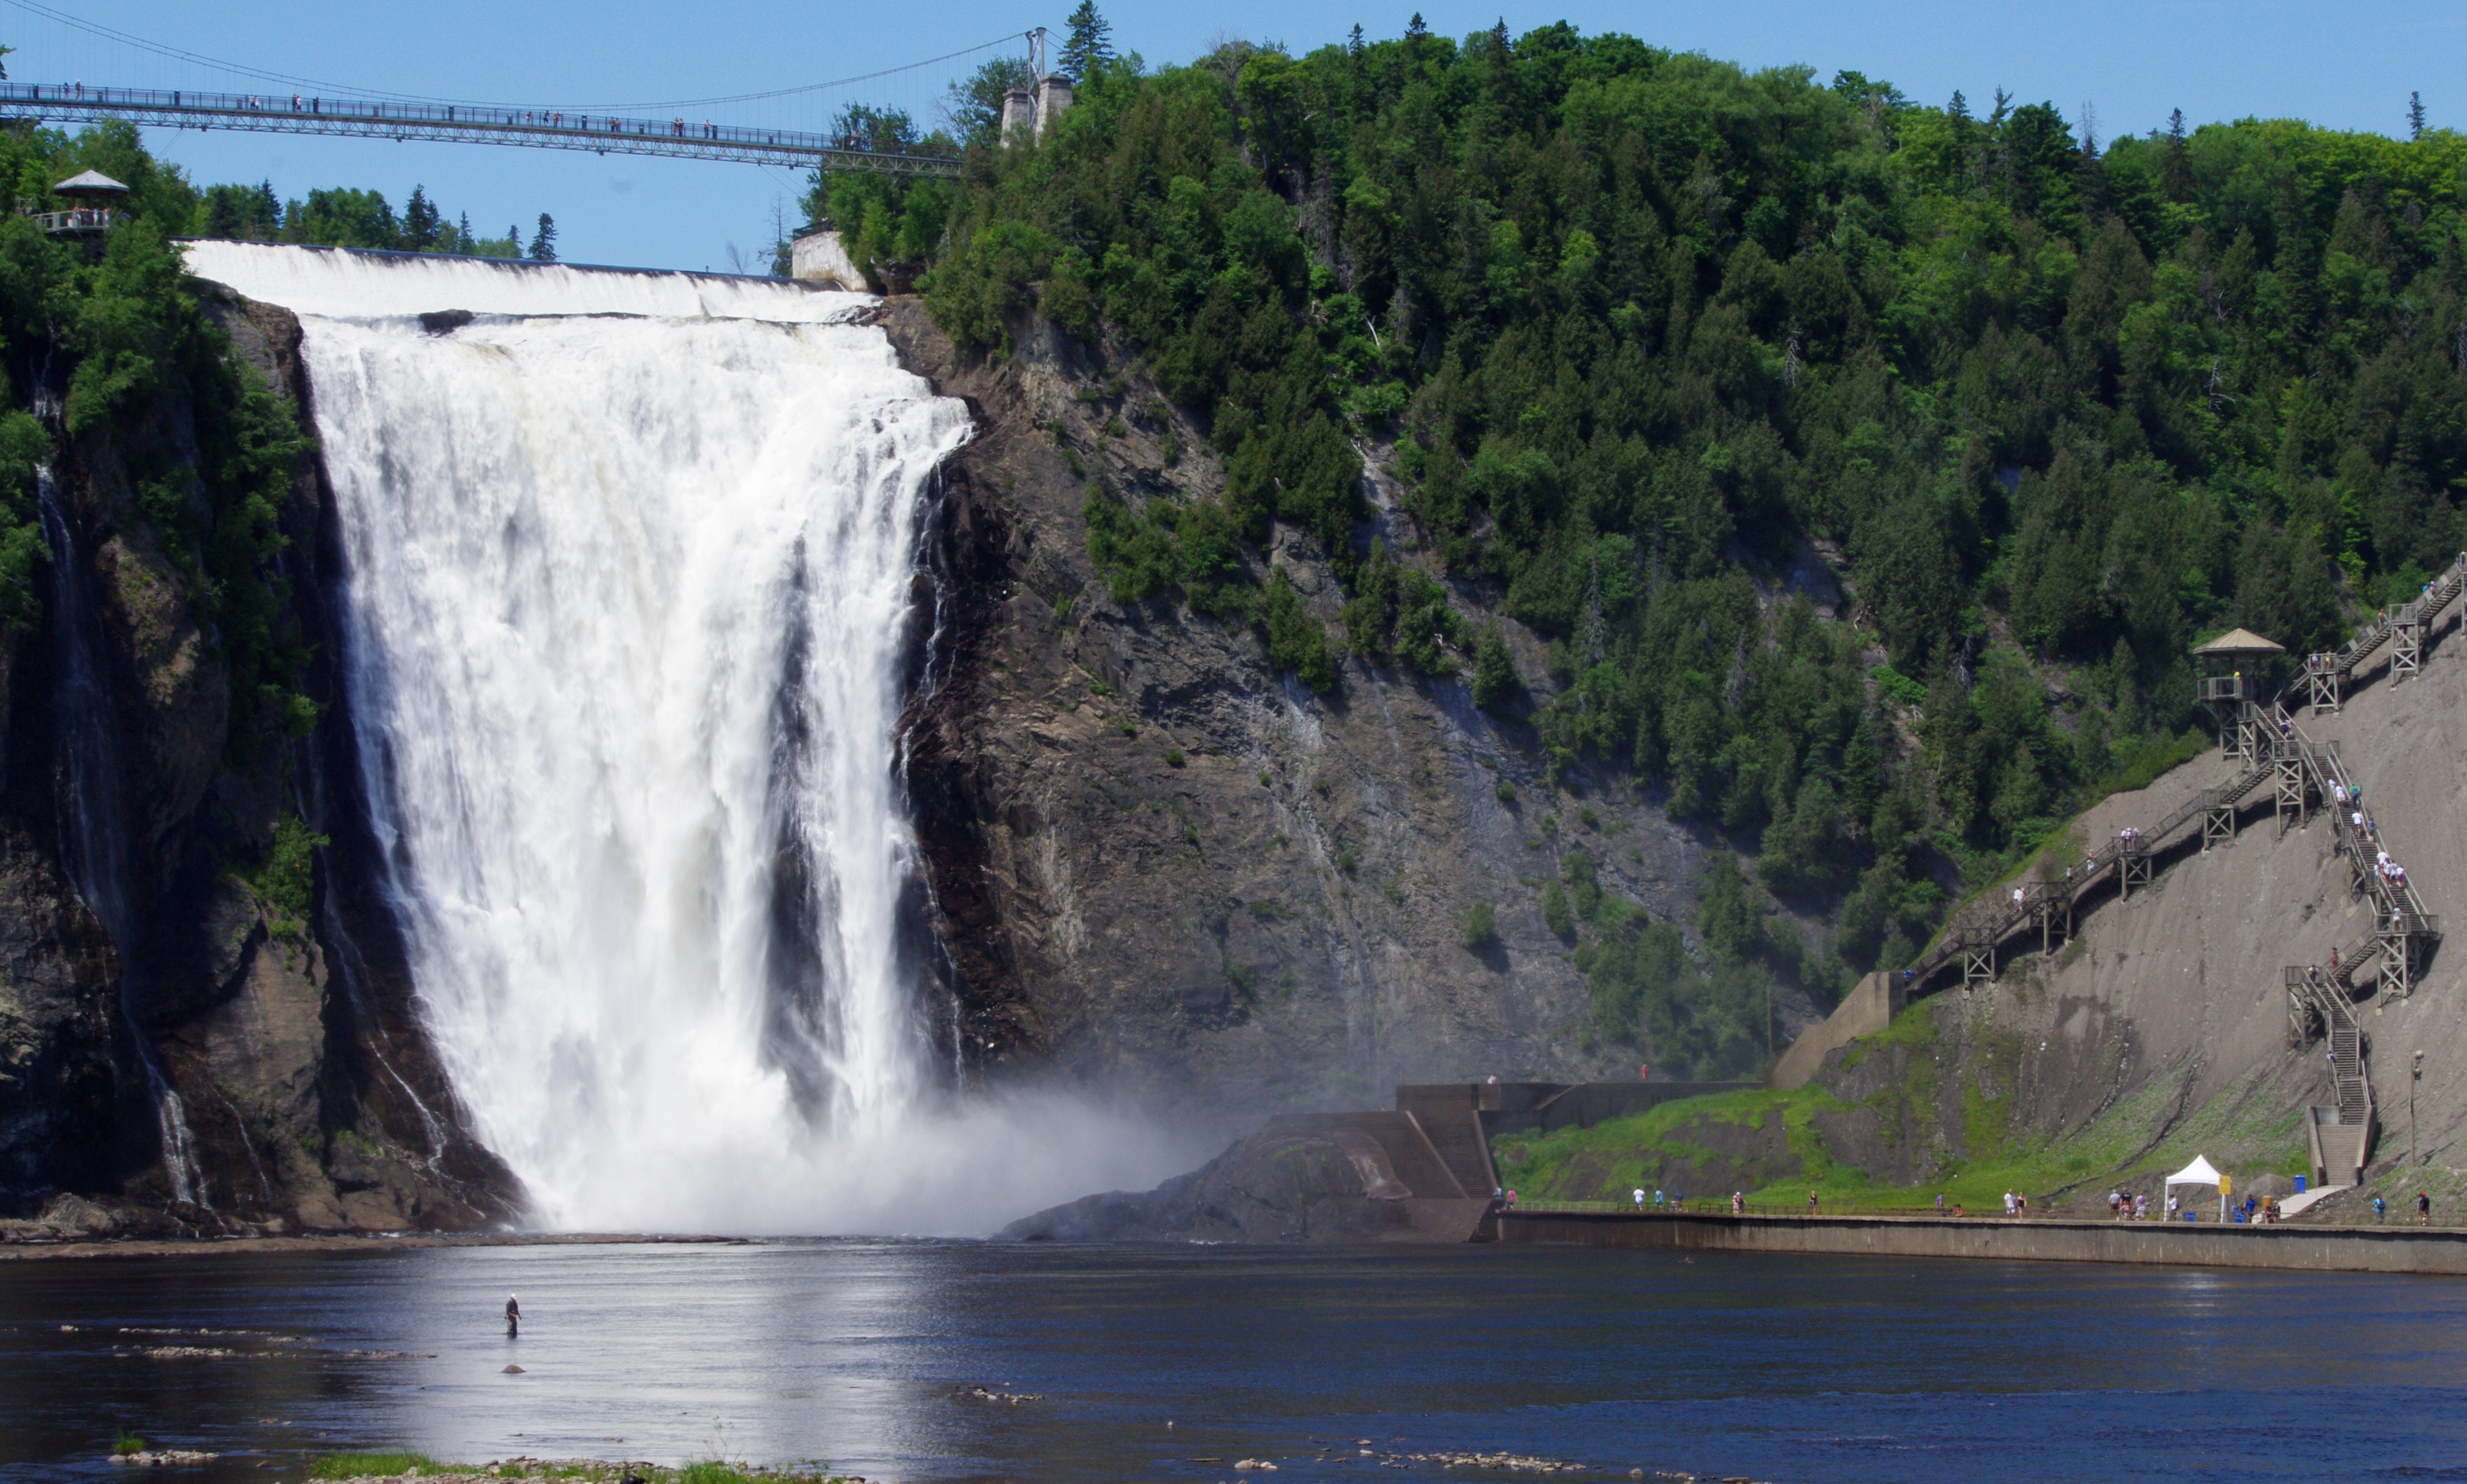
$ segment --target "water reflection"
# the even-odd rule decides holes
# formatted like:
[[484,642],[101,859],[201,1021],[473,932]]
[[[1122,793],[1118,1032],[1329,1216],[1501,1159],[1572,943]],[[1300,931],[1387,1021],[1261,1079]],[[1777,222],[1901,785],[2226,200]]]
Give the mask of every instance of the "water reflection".
[[[2271,1477],[2345,1476],[2356,1465],[2450,1467],[2467,1426],[2460,1383],[2467,1288],[2447,1280],[2021,1265],[1483,1248],[1299,1252],[1188,1248],[1092,1248],[838,1241],[732,1247],[515,1248],[0,1265],[0,1480],[113,1475],[101,1457],[115,1428],[227,1455],[198,1478],[298,1477],[304,1450],[394,1443],[475,1462],[510,1456],[822,1458],[879,1479],[1228,1479],[1238,1457],[1382,1479],[1467,1476],[1398,1456],[1456,1450],[1527,1452],[1608,1468],[1821,1480],[1895,1479],[2026,1466],[2055,1478],[2126,1478],[2216,1464],[2223,1445]],[[509,1342],[499,1317],[508,1292],[521,1294],[525,1332]],[[954,1394],[978,1385],[1042,1398],[1015,1405]]]

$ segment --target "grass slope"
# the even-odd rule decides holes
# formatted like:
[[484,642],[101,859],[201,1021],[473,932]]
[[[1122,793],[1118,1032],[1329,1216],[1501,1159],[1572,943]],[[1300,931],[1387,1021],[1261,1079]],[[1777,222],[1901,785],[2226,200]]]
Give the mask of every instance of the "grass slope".
[[[1813,1190],[1828,1208],[1914,1209],[1932,1206],[1936,1196],[1973,1210],[1997,1208],[2005,1190],[2027,1192],[2036,1203],[2102,1194],[2111,1185],[2143,1186],[2202,1154],[2234,1174],[2301,1173],[2305,1167],[2299,1115],[2263,1089],[2264,1069],[2249,1072],[2187,1113],[2180,1111],[2188,1071],[2162,1075],[2119,1098],[2078,1128],[2039,1135],[2016,1127],[2011,1095],[1985,1095],[1974,1068],[2019,1059],[2015,1037],[1979,1036],[1952,1064],[1961,1096],[1958,1137],[1945,1137],[1930,1125],[1946,1071],[1933,1001],[1908,1009],[1890,1028],[1855,1045],[1844,1058],[1845,1073],[1880,1055],[1902,1052],[1900,1075],[1854,1103],[1821,1083],[1790,1091],[1760,1089],[1684,1100],[1587,1128],[1502,1135],[1493,1147],[1502,1179],[1526,1200],[1626,1203],[1632,1190],[1692,1180],[1700,1197],[1723,1196],[1739,1187],[1756,1203],[1799,1203]],[[1890,1150],[1900,1140],[1925,1137],[1937,1143],[1922,1161],[1933,1177],[1906,1183],[1888,1181],[1838,1156],[1826,1133],[1863,1126]],[[1988,1079],[2009,1091],[2016,1079],[2006,1075]]]

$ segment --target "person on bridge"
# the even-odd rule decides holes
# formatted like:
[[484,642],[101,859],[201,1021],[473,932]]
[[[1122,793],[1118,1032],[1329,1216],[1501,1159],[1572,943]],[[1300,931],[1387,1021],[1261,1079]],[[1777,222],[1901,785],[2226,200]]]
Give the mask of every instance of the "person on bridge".
[[2417,1200],[2417,1208],[2420,1225],[2429,1225],[2430,1198],[2428,1193],[2420,1191]]
[[1634,1203],[1637,1210],[1641,1213],[1643,1208],[1645,1194],[1641,1187],[1636,1187],[1633,1193]]

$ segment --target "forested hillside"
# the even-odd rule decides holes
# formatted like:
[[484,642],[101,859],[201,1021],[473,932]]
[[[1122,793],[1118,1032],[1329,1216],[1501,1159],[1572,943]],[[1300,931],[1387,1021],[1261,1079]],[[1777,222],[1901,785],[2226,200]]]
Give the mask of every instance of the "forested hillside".
[[[1714,981],[1761,962],[1822,986],[1913,953],[1955,890],[2008,869],[2095,793],[2197,747],[2186,650],[2203,633],[2239,622],[2301,652],[2331,644],[2360,610],[2414,590],[2463,540],[2455,486],[2467,472],[2467,263],[2457,236],[2465,141],[2444,130],[2401,140],[2256,120],[2098,141],[2085,124],[2003,95],[1930,107],[1856,73],[1758,72],[1568,28],[1348,42],[1301,55],[1238,45],[1160,71],[1105,56],[1101,22],[1080,13],[1078,101],[1041,142],[992,138],[990,77],[958,113],[970,141],[962,183],[841,185],[827,196],[869,263],[934,244],[928,304],[956,340],[1000,355],[1007,313],[1028,304],[1091,342],[1103,326],[1209,427],[1230,473],[1223,501],[1148,499],[1090,485],[1091,539],[1118,592],[1256,616],[1280,662],[1325,686],[1333,650],[1439,675],[1469,666],[1483,704],[1528,716],[1552,760],[1597,759],[1666,791],[1670,809],[1734,843],[1779,899],[1839,924],[1830,944],[1773,938],[1741,873],[1716,867],[1701,922]],[[1549,893],[1596,924],[1583,946],[1606,1035],[1688,1021],[1678,934],[1600,899],[1579,848]],[[1342,635],[1301,621],[1260,551],[1273,520],[1310,531],[1344,573],[1350,597]],[[1401,482],[1423,550],[1394,553],[1359,538],[1366,455]],[[1846,623],[1770,596],[1809,549],[1845,564],[1858,601]],[[1480,618],[1494,611],[1548,637],[1551,676],[1528,697]]]

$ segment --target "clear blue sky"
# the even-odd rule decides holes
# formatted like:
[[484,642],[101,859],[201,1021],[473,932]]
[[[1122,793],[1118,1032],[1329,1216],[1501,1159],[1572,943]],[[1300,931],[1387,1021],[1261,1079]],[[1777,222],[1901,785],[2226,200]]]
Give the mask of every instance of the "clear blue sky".
[[[2001,84],[2022,100],[2053,101],[2070,120],[2093,103],[2101,138],[2149,129],[2180,106],[2192,124],[2253,115],[2299,117],[2335,127],[2399,131],[2410,90],[2421,90],[2433,124],[2467,127],[2467,10],[2262,0],[2083,0],[2028,9],[1939,1],[1859,6],[1805,0],[1624,4],[1579,0],[1505,6],[1511,32],[1559,20],[1757,67],[1792,63],[1860,70],[1934,103],[1959,88],[1980,101]],[[902,6],[793,6],[778,0],[711,0],[703,5],[424,0],[387,5],[276,0],[42,0],[57,11],[199,55],[357,89],[569,108],[715,97],[828,81],[923,59],[1042,24],[1059,31],[1069,3],[1046,0],[1051,13],[965,0],[928,0]],[[784,169],[506,148],[222,133],[157,132],[148,143],[202,183],[269,179],[287,199],[323,185],[373,187],[398,206],[416,184],[486,235],[553,213],[568,260],[724,270],[734,249],[757,259],[802,184]],[[1297,54],[1339,39],[1357,19],[1373,38],[1400,34],[1410,14],[1274,0],[1230,8],[1120,0],[1104,8],[1118,46],[1156,63],[1186,61],[1225,36],[1284,43]],[[274,87],[97,38],[0,0],[0,39],[20,49],[7,59],[11,79],[259,92]],[[688,112],[724,120],[810,129],[849,100],[906,107],[923,119],[951,75],[978,58],[822,94]],[[1432,29],[1460,37],[1502,17],[1499,1],[1423,0]]]

